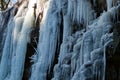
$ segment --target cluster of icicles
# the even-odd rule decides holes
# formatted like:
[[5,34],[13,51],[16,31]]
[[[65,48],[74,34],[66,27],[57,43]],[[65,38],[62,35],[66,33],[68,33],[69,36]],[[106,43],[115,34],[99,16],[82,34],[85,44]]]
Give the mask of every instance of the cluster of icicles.
[[[115,19],[115,17],[117,14],[117,10],[120,6],[112,7],[112,0],[107,0],[108,9],[107,11],[102,13],[100,17],[96,19],[95,13],[93,9],[92,8],[92,4],[87,0],[50,0],[45,2],[46,4],[45,6],[42,20],[40,24],[39,38],[38,45],[36,52],[31,58],[34,63],[31,68],[31,75],[28,80],[46,80],[46,78],[50,72],[52,67],[53,66],[54,66],[53,75],[51,79],[54,80],[105,80],[106,55],[105,53],[106,51],[106,46],[110,44],[112,41],[113,33],[111,32],[110,31],[112,27],[112,23]],[[27,44],[29,41],[30,33],[33,27],[34,27],[35,19],[36,21],[35,14],[34,6],[37,2],[39,5],[40,0],[31,0],[27,1],[24,1],[20,7],[19,8],[17,13],[13,18],[12,11],[8,13],[11,14],[10,18],[8,21],[7,25],[5,24],[1,24],[0,26],[0,30],[2,33],[1,35],[0,33],[0,37],[2,37],[2,40],[0,40],[0,52],[1,57],[0,64],[0,80],[22,80],[23,73],[24,69],[25,59],[26,54]],[[74,31],[75,26],[80,27],[80,23],[86,26],[81,29]],[[58,63],[54,65],[53,63],[55,59],[55,55],[59,55],[58,58]],[[3,12],[0,12],[0,20],[2,23],[3,19],[2,16],[1,16]],[[58,48],[60,48],[59,54],[56,54],[57,47]],[[62,33],[62,44],[60,43],[61,35]],[[58,47],[58,44],[60,44],[60,47]],[[84,28],[87,27],[87,30]],[[6,25],[6,29],[4,29],[5,27]],[[61,33],[61,29],[63,30]],[[2,46],[3,48],[2,50],[1,48]],[[28,3],[28,8],[27,6]],[[7,15],[9,14],[4,14]]]

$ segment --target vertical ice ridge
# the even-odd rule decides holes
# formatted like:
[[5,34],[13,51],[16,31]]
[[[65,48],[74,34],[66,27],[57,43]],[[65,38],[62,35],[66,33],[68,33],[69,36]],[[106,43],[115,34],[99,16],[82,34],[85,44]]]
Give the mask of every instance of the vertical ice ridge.
[[48,8],[47,14],[45,15],[43,15],[43,19],[46,16],[45,20],[41,20],[44,22],[41,22],[40,29],[39,42],[37,50],[38,50],[38,56],[37,54],[38,59],[36,63],[33,66],[32,74],[30,80],[37,80],[41,79],[42,80],[46,80],[46,78],[50,71],[51,67],[53,64],[54,59],[55,55],[56,48],[58,39],[60,33],[59,32],[60,22],[61,24],[60,19],[60,15],[59,10],[57,5],[60,5],[56,2],[58,1],[52,0],[50,2],[50,3],[47,8]]
[[3,53],[0,66],[0,80],[4,80],[7,76],[9,74],[10,68],[11,67],[8,68],[9,65],[10,67],[11,60],[10,56],[12,55],[11,50],[10,50],[12,46],[11,44],[12,40],[12,33],[14,26],[14,21],[11,17],[9,24],[8,22],[8,26],[7,30],[8,30],[6,38],[5,43],[3,50],[3,51],[2,55]]
[[[27,45],[28,40],[30,32],[31,32],[32,27],[34,27],[34,18],[35,20],[34,15],[34,10],[33,5],[34,7],[35,2],[34,2],[31,0],[30,0],[28,10],[24,19],[23,25],[20,24],[18,24],[22,26],[22,29],[21,29],[17,43],[15,55],[13,55],[14,62],[13,60],[12,63],[12,68],[13,66],[10,78],[12,80],[21,80],[23,75],[24,65],[26,53]],[[19,27],[18,25],[17,27]]]

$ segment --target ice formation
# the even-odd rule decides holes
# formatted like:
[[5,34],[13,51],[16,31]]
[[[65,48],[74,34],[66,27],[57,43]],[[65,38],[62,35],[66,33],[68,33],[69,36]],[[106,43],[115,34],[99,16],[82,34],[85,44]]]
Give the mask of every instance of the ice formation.
[[[11,80],[21,80],[22,78],[23,70],[24,68],[25,56],[27,44],[30,32],[31,32],[32,27],[34,27],[34,20],[35,22],[34,15],[34,8],[33,8],[35,3],[36,2],[31,1],[33,0],[30,1],[28,6],[29,6],[28,10],[24,19],[24,22],[22,18],[20,20],[20,18],[15,19],[15,23],[13,18],[12,17],[8,25],[8,29],[6,38],[5,43],[3,50],[1,62],[0,67],[0,79],[3,80],[7,78],[8,76],[10,79]],[[20,12],[17,14],[21,13],[21,11],[17,11]],[[8,69],[8,66],[12,66],[10,67]],[[23,26],[22,24],[23,22]],[[15,30],[13,29],[15,28]],[[13,31],[13,35],[12,33]],[[14,26],[15,24],[15,27]],[[5,64],[6,63],[8,64]]]
[[107,9],[110,10],[108,9],[112,8],[113,2],[113,0],[107,0]]
[[[106,4],[101,0],[101,5],[106,6],[104,11],[104,7],[102,13],[100,13],[100,16],[96,16],[97,12],[96,11],[96,6],[97,0],[24,0],[21,2],[18,6],[17,4],[10,8],[0,13],[0,22],[3,22],[0,25],[0,38],[1,36],[0,43],[0,80],[24,80],[22,76],[26,76],[24,73],[25,69],[25,65],[26,57],[28,49],[28,44],[32,44],[31,33],[35,28],[39,27],[39,37],[38,44],[36,40],[33,41],[37,44],[37,49],[33,47],[35,51],[32,56],[28,56],[31,60],[31,65],[29,70],[28,68],[28,73],[32,73],[28,76],[30,80],[105,80],[106,74],[106,65],[107,47],[113,43],[113,24],[117,22],[119,17],[119,7],[120,9],[119,2],[116,6],[112,5],[116,2],[112,0],[106,0]],[[18,1],[16,0],[12,0],[13,3]]]

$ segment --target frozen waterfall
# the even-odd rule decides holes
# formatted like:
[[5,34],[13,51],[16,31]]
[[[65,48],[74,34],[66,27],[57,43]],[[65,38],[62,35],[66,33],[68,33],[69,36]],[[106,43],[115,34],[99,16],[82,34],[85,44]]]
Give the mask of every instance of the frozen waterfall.
[[[29,5],[29,7],[23,22],[23,26],[22,24],[21,26],[22,22],[21,20],[21,23],[19,19],[19,24],[16,18],[14,22],[14,18],[13,20],[12,17],[8,25],[8,29],[6,38],[5,43],[3,50],[1,62],[0,67],[0,79],[3,80],[7,79],[7,78],[9,79],[10,77],[10,80],[21,80],[22,78],[23,71],[24,69],[25,55],[26,51],[27,43],[29,39],[29,35],[34,24],[34,9],[33,7],[34,5],[36,3],[31,0],[29,3],[28,7]],[[16,31],[12,31],[14,30],[15,27],[16,29]],[[24,19],[20,18],[22,19],[22,20]],[[18,18],[20,19],[19,17]],[[13,32],[15,33],[12,33]]]
[[[0,41],[0,80],[108,80],[107,69],[108,67],[109,57],[111,57],[116,53],[120,52],[115,50],[117,50],[119,46],[119,39],[120,34],[114,31],[115,29],[119,29],[119,25],[115,26],[115,24],[119,24],[120,15],[120,5],[119,0],[11,0],[9,6],[6,10],[0,11]],[[115,73],[119,76],[119,71]],[[9,0],[4,0],[7,1]]]

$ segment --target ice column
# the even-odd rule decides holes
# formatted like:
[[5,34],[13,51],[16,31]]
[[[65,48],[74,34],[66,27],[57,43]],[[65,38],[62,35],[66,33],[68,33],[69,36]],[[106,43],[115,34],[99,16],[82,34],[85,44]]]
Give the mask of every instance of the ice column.
[[22,78],[24,67],[25,58],[26,54],[27,43],[29,38],[29,35],[34,24],[34,19],[35,21],[34,16],[34,8],[33,8],[35,4],[35,1],[31,0],[29,1],[28,10],[25,17],[22,28],[20,34],[17,44],[17,46],[15,56],[14,62],[12,63],[12,67],[15,67],[11,69],[14,69],[12,70],[10,79],[13,80],[21,80]]
[[108,11],[111,7],[112,9],[113,1],[114,0],[109,0],[105,1],[107,2],[107,9]]

